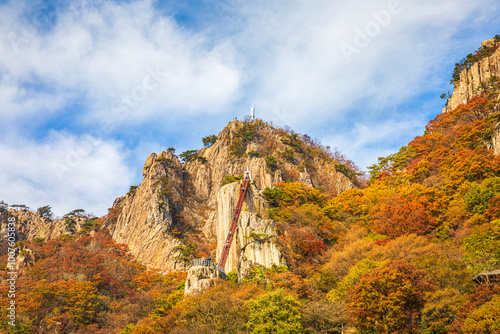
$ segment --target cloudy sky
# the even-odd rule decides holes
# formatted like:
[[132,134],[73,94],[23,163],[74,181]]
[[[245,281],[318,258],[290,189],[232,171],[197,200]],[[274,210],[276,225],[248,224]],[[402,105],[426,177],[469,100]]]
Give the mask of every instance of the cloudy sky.
[[175,147],[178,153],[202,147],[201,138],[218,132],[234,117],[242,118],[249,113],[249,106],[255,105],[258,117],[278,125],[290,125],[296,132],[305,133],[342,152],[364,169],[421,134],[427,121],[439,113],[444,103],[438,96],[452,90],[449,81],[455,62],[479,47],[481,41],[500,33],[500,2],[496,0],[285,0],[85,1],[0,1],[0,198],[10,204],[25,204],[34,209],[49,204],[59,216],[79,207],[98,215],[104,214],[115,198],[141,182],[142,165],[149,154]]

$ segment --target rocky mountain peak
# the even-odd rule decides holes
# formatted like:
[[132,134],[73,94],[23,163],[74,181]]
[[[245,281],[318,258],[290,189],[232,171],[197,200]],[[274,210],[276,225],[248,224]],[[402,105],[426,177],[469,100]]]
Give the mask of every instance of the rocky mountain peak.
[[[308,186],[320,188],[333,196],[356,186],[357,172],[352,163],[308,136],[295,133],[289,129],[277,128],[261,120],[249,121],[233,120],[216,135],[203,138],[204,147],[198,150],[189,150],[176,156],[174,147],[159,153],[152,153],[147,157],[142,171],[143,179],[140,185],[131,187],[127,194],[116,199],[107,217],[92,221],[109,230],[116,242],[126,244],[137,260],[150,267],[160,269],[165,272],[188,269],[193,258],[210,256],[215,261],[220,255],[238,199],[240,181],[246,170],[250,171],[252,178],[246,195],[234,241],[224,270],[242,272],[256,263],[267,267],[273,264],[282,264],[282,257],[275,241],[276,236],[275,222],[266,216],[268,205],[261,192],[282,181],[301,182]],[[26,239],[41,238],[50,239],[66,233],[74,234],[85,226],[87,220],[77,220],[69,226],[68,219],[48,222],[35,215],[21,219]],[[252,235],[266,236],[255,239]]]
[[[332,194],[337,194],[355,186],[356,173],[340,155],[335,160],[335,154],[306,135],[300,135],[286,129],[279,129],[260,120],[250,121],[233,120],[216,135],[204,138],[205,147],[198,150],[190,150],[176,156],[171,149],[158,154],[152,153],[146,160],[143,170],[144,178],[140,185],[115,204],[120,207],[121,212],[113,229],[113,237],[118,241],[128,244],[133,254],[145,264],[168,271],[184,268],[190,256],[219,256],[217,250],[224,241],[238,194],[236,186],[247,168],[252,174],[252,191],[248,194],[244,211],[241,218],[246,227],[241,226],[239,240],[231,253],[226,270],[236,270],[250,266],[256,262],[266,265],[280,262],[279,252],[273,244],[262,247],[249,246],[243,234],[260,233],[273,234],[273,221],[263,218],[267,205],[260,192],[282,181],[298,181],[310,186],[319,187]],[[252,249],[266,250],[257,254]],[[188,248],[196,243],[196,251]]]
[[480,48],[475,52],[468,55],[456,65],[452,81],[454,87],[453,94],[448,99],[443,112],[449,111],[470,100],[472,97],[480,94],[492,85],[497,84],[500,77],[500,35],[492,39],[483,41]]

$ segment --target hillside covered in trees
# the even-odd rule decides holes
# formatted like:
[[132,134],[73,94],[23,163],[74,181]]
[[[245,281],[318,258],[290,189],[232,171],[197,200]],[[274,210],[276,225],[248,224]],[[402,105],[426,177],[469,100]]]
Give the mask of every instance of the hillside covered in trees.
[[[284,180],[261,192],[269,207],[264,216],[276,222],[276,242],[286,264],[266,268],[256,265],[239,278],[235,272],[228,273],[227,280],[199,294],[184,296],[185,270],[164,275],[133,260],[124,244],[117,244],[102,225],[107,219],[93,220],[81,233],[65,234],[47,241],[37,239],[20,241],[17,246],[27,265],[18,279],[17,304],[18,324],[10,333],[371,333],[500,333],[500,283],[494,281],[496,271],[500,269],[500,156],[494,154],[492,140],[500,122],[500,79],[493,78],[482,87],[481,93],[453,110],[440,114],[428,123],[424,134],[370,168],[370,179],[364,184],[356,177],[356,186],[339,194],[292,180]],[[0,309],[0,327],[7,328],[7,310]],[[1,284],[0,303],[7,304],[7,285]],[[286,134],[299,147],[303,146],[298,136]],[[232,150],[241,155],[246,153],[234,145]],[[2,270],[2,282],[8,278],[7,270]],[[2,254],[7,254],[7,245],[2,245]],[[7,255],[0,258],[2,264],[7,262]],[[358,172],[353,168],[345,174]]]

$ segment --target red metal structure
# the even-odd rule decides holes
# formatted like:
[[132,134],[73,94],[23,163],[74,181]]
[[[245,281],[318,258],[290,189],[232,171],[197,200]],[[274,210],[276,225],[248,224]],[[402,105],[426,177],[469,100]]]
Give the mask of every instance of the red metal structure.
[[228,235],[222,251],[220,260],[218,265],[223,271],[224,269],[225,263],[234,237],[241,210],[250,179],[250,173],[251,172],[247,171],[243,182],[240,188],[238,201],[235,212],[233,217]]

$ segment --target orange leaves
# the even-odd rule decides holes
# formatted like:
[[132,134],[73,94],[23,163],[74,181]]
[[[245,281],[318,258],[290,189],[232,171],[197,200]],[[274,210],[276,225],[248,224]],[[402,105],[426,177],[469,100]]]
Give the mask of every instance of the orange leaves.
[[249,299],[254,298],[262,293],[263,290],[253,284],[236,285],[229,281],[226,281],[200,294],[188,297],[181,301],[176,306],[160,317],[155,319],[151,327],[155,329],[157,333],[171,333],[176,332],[181,333],[242,333],[245,329],[245,324],[248,319],[248,315],[245,306],[245,302]]
[[268,189],[264,190],[264,195],[270,205],[275,207],[268,212],[271,217],[279,222],[278,227],[279,235],[278,242],[283,253],[289,265],[295,268],[298,266],[310,267],[312,262],[327,249],[327,245],[333,244],[338,238],[343,229],[338,222],[333,221],[325,212],[323,209],[328,198],[321,190],[309,187],[301,183],[295,182],[280,182],[276,188]]
[[68,311],[73,317],[74,321],[78,324],[88,324],[92,322],[97,312],[99,304],[98,293],[96,288],[92,282],[79,282],[71,280],[62,285],[67,285],[65,295],[67,303]]
[[489,177],[500,176],[500,157],[494,155],[489,151],[484,149],[474,150],[465,149],[458,152],[450,152],[450,154],[443,163],[441,167],[441,173],[445,175],[445,185],[452,190],[456,190],[464,181],[480,181]]
[[278,243],[287,263],[290,267],[295,269],[299,267],[303,267],[302,270],[305,270],[311,267],[313,261],[326,250],[326,246],[321,238],[317,235],[313,229],[306,227],[301,227],[288,225],[285,223],[280,223],[278,227],[281,236],[278,240]]
[[325,208],[324,211],[331,217],[333,217],[339,213],[344,212],[348,213],[352,215],[358,215],[362,216],[367,214],[369,211],[369,203],[367,203],[365,195],[370,192],[369,188],[364,190],[358,189],[350,189],[333,198],[332,199]]
[[385,264],[380,268],[372,270],[362,276],[359,283],[353,286],[349,291],[348,308],[359,329],[372,333],[417,333],[420,312],[424,304],[424,295],[426,291],[432,291],[436,285],[427,277],[424,271],[416,269],[407,263],[399,261],[395,261]]
[[153,287],[154,283],[160,282],[162,279],[162,275],[159,273],[155,271],[147,270],[149,271],[145,271],[141,272],[134,277],[131,282],[132,282],[135,288],[139,291],[149,290]]
[[378,233],[386,235],[392,238],[413,233],[418,234],[427,234],[436,228],[438,224],[437,218],[433,216],[429,209],[431,206],[428,196],[423,196],[412,200],[400,195],[393,195],[393,196],[385,198],[378,204],[372,210],[373,223],[372,227]]
[[484,119],[488,114],[487,106],[489,102],[488,98],[484,95],[472,97],[466,104],[463,104],[450,111],[440,114],[430,121],[426,127],[426,133],[445,133],[459,125],[477,120]]
[[440,175],[445,181],[444,185],[453,192],[464,180],[475,181],[500,173],[500,159],[484,148],[491,135],[493,125],[488,123],[490,101],[485,95],[473,97],[466,105],[461,105],[453,110],[439,115],[428,123],[425,135],[415,139],[408,145],[416,151],[416,158],[410,165],[407,170],[417,182],[424,182],[426,177]]
[[445,197],[443,193],[437,189],[424,187],[418,184],[413,184],[405,185],[403,184],[394,189],[394,194],[384,198],[372,209],[373,229],[379,233],[387,235],[392,238],[413,233],[421,235],[427,234],[431,232],[439,225],[446,206]]
[[[335,204],[334,210],[354,215],[367,222],[373,221],[372,230],[393,237],[410,233],[428,234],[442,223],[447,216],[453,216],[453,225],[463,219],[455,214],[463,215],[455,206],[453,214],[447,215],[450,203],[459,195],[458,192],[466,183],[479,182],[489,177],[500,176],[500,158],[484,148],[491,135],[494,124],[488,121],[488,117],[491,112],[491,101],[484,95],[472,98],[467,104],[460,106],[451,111],[439,115],[428,123],[425,134],[414,139],[406,150],[402,150],[395,155],[391,156],[389,160],[402,159],[404,152],[412,152],[411,159],[404,169],[395,169],[390,166],[381,169],[382,173],[387,171],[386,177],[371,181],[370,189],[342,194],[331,202]],[[419,189],[413,185],[405,184],[411,182],[418,183],[426,186],[427,190]],[[490,215],[497,217],[492,208]],[[383,163],[389,158],[379,158]],[[416,190],[414,195],[408,189]],[[388,192],[387,187],[392,188]]]
[[386,182],[376,181],[369,188],[362,190],[349,190],[331,200],[325,211],[331,216],[347,214],[356,216],[370,228],[378,233],[386,235],[392,238],[413,233],[420,234],[426,234],[431,232],[439,225],[446,206],[446,198],[443,192],[434,188],[428,188],[418,184],[405,183],[390,185]]
[[75,280],[48,282],[44,280],[39,282],[30,294],[34,299],[39,301],[40,305],[36,310],[32,310],[41,321],[42,326],[47,326],[47,328],[51,328],[60,324],[64,326],[66,322],[72,322],[77,325],[89,324],[94,320],[99,308],[100,303],[98,293],[95,285],[91,282],[79,282]]
[[486,212],[485,211],[485,216],[489,221],[500,219],[500,195],[497,195],[489,200],[489,206]]
[[458,313],[455,321],[451,329],[450,333],[464,333],[465,328],[467,319],[471,313],[475,310],[479,309],[483,305],[488,303],[496,296],[500,295],[500,284],[486,284],[484,285],[479,285],[476,289],[476,291],[468,295],[467,301],[463,304]]
[[[35,255],[35,260],[23,276],[19,278],[19,288],[16,292],[16,298],[19,302],[19,319],[26,323],[32,322],[33,327],[46,332],[68,333],[73,332],[120,332],[127,324],[136,322],[141,318],[146,316],[157,306],[154,301],[168,300],[175,304],[182,295],[182,282],[185,278],[185,273],[176,273],[164,276],[153,271],[145,272],[145,267],[131,261],[125,247],[115,243],[108,234],[102,232],[89,236],[83,236],[77,239],[54,239],[44,243],[33,243],[29,245]],[[168,297],[175,293],[178,299],[171,301]],[[99,321],[96,319],[99,312]]]

